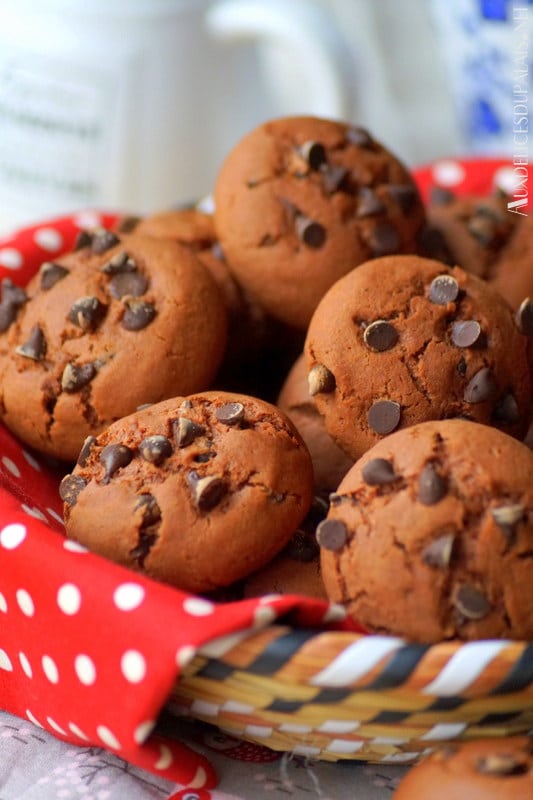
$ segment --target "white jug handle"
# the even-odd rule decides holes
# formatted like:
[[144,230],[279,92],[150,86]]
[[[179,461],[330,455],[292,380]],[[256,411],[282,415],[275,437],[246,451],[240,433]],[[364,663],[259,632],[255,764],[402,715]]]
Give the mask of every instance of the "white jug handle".
[[[221,40],[231,41],[256,39],[280,45],[288,58],[308,73],[312,96],[302,96],[302,103],[308,113],[329,118],[348,119],[350,114],[350,76],[353,72],[353,65],[346,40],[330,15],[325,9],[307,0],[220,0],[208,8],[206,23],[211,34]],[[293,113],[302,112],[304,108],[297,108]]]

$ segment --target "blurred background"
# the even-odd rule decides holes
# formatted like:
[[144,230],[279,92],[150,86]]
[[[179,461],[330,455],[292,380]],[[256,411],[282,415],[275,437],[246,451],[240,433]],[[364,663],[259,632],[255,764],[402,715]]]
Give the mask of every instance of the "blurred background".
[[342,118],[366,127],[411,168],[444,157],[487,155],[512,157],[513,69],[531,60],[528,37],[533,21],[533,9],[529,0],[89,0],[0,0],[0,233],[21,224],[90,206],[141,213],[191,201],[210,192],[223,157],[242,135],[267,118],[284,114],[309,113]]

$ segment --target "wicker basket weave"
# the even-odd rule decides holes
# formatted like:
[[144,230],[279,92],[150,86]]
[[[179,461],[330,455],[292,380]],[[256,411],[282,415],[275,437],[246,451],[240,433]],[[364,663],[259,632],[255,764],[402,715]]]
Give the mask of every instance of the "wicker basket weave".
[[320,632],[273,625],[262,631],[220,639],[206,647],[189,664],[175,688],[172,710],[214,724],[229,734],[276,749],[323,760],[358,759],[374,762],[414,763],[429,750],[445,741],[533,733],[533,644],[500,640],[464,642],[445,642],[430,646],[410,643],[394,637],[361,635],[344,632]]

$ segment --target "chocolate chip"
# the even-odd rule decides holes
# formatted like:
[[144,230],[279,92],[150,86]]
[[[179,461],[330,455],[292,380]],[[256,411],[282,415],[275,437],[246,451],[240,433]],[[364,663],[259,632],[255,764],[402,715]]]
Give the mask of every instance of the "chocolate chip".
[[398,334],[395,328],[391,323],[384,320],[376,320],[366,327],[364,331],[363,337],[366,345],[371,349],[378,352],[383,352],[393,347],[398,340]]
[[89,363],[78,365],[70,361],[65,367],[62,374],[61,382],[61,386],[63,390],[69,393],[73,393],[78,391],[88,384],[92,380],[96,374],[96,369],[93,363]]
[[394,482],[398,477],[395,472],[392,464],[389,460],[382,458],[374,458],[369,461],[363,466],[362,473],[363,480],[369,485],[376,486],[388,484]]
[[318,557],[319,553],[319,546],[314,534],[299,529],[294,533],[289,542],[284,549],[283,553],[290,558],[301,563],[310,563]]
[[339,190],[348,174],[348,170],[340,165],[336,165],[326,164],[321,169],[323,186],[327,194],[333,194]]
[[139,496],[134,510],[142,509],[143,513],[143,527],[151,526],[160,521],[162,515],[161,510],[154,496],[148,493],[144,493]]
[[418,499],[422,504],[430,506],[439,502],[447,494],[447,484],[443,477],[438,472],[433,464],[429,463],[424,466],[420,474],[418,486]]
[[192,489],[195,503],[198,508],[203,511],[210,510],[216,506],[227,492],[227,488],[226,484],[222,478],[215,476],[211,476],[199,477],[196,472],[191,472],[188,477],[189,483]]
[[385,206],[373,189],[366,187],[361,187],[357,194],[357,203],[356,218],[362,218],[379,214],[385,211]]
[[424,225],[418,232],[416,236],[418,246],[420,254],[426,257],[435,259],[451,266],[454,264],[455,260],[452,253],[442,232],[436,228],[429,225]]
[[109,285],[109,290],[112,297],[120,299],[124,296],[128,295],[136,297],[143,295],[146,291],[148,287],[148,281],[145,276],[138,272],[125,272],[116,274],[112,278]]
[[520,332],[527,336],[533,336],[533,303],[529,297],[523,300],[516,314],[516,321]]
[[28,298],[24,289],[16,285],[8,278],[4,278],[1,283],[2,289],[2,298],[0,304],[0,332],[6,331],[16,318],[19,309],[26,302]]
[[458,347],[465,348],[471,347],[479,342],[482,335],[481,327],[478,321],[472,320],[465,320],[463,321],[457,321],[453,324],[451,338],[454,345]]
[[301,214],[297,214],[295,221],[295,229],[299,239],[310,248],[315,249],[321,248],[326,240],[326,230],[320,223],[312,220]]
[[429,298],[431,302],[440,305],[446,305],[457,300],[459,293],[459,285],[457,281],[453,276],[444,274],[436,277],[431,282],[429,290]]
[[54,285],[65,277],[69,272],[69,270],[62,266],[53,262],[44,262],[41,266],[39,271],[40,279],[40,288],[45,291],[50,290]]
[[484,402],[493,398],[497,390],[497,386],[492,372],[488,367],[484,367],[477,372],[470,380],[464,392],[464,400],[468,403],[475,404]]
[[462,377],[466,376],[467,368],[467,364],[464,358],[460,358],[456,366],[457,373]]
[[519,504],[511,504],[495,507],[490,509],[491,516],[496,524],[507,538],[510,538],[514,533],[516,527],[525,517],[525,509],[523,505]]
[[230,426],[238,426],[243,421],[245,410],[243,404],[238,402],[230,402],[216,409],[215,415],[218,421]]
[[496,775],[501,777],[510,776],[522,775],[529,772],[529,767],[526,761],[522,761],[518,759],[511,753],[498,753],[494,752],[487,755],[478,757],[476,761],[476,768],[478,772],[490,775]]
[[347,536],[347,530],[345,525],[342,521],[334,519],[326,519],[319,524],[316,531],[316,538],[319,546],[327,550],[336,551],[341,549],[346,542]]
[[153,435],[143,439],[139,445],[139,451],[143,459],[156,465],[161,463],[172,454],[172,447],[170,442],[164,435]]
[[452,202],[455,198],[455,194],[450,190],[446,188],[438,186],[432,186],[430,192],[430,200],[431,204],[436,205],[446,205]]
[[85,296],[76,300],[71,307],[67,315],[68,320],[79,327],[86,332],[94,331],[103,319],[106,312],[106,307],[96,296]]
[[397,252],[400,246],[401,241],[400,236],[395,226],[391,222],[384,221],[378,223],[371,232],[369,242],[373,258],[392,254]]
[[73,249],[75,251],[79,251],[79,250],[89,246],[92,244],[93,236],[89,231],[83,230],[78,233],[75,241]]
[[487,248],[494,242],[497,236],[497,222],[494,218],[490,217],[485,214],[476,214],[467,222],[467,228],[469,232],[478,242],[482,247]]
[[452,556],[455,539],[455,534],[445,534],[438,537],[425,548],[422,553],[422,559],[427,565],[442,568],[448,568]]
[[137,266],[133,259],[131,259],[125,251],[121,251],[116,254],[100,268],[100,271],[108,275],[112,275],[133,272],[137,271]]
[[47,346],[45,337],[42,330],[39,325],[35,325],[31,331],[28,339],[21,345],[16,348],[16,352],[22,356],[37,361],[41,361],[46,353]]
[[511,392],[509,392],[499,399],[492,412],[492,420],[498,424],[506,424],[510,425],[515,424],[520,420],[520,414],[518,404],[514,396]]
[[348,142],[357,146],[364,147],[369,147],[373,145],[373,141],[367,130],[359,126],[355,126],[348,129],[346,133],[346,138]]
[[77,464],[80,466],[85,466],[90,455],[93,446],[97,441],[96,437],[89,435],[84,441],[77,460]]
[[401,408],[399,403],[389,400],[380,400],[373,403],[367,414],[368,423],[373,430],[378,434],[385,435],[390,433],[397,428],[400,421],[401,413]]
[[308,374],[308,388],[310,396],[313,396],[319,393],[330,393],[334,391],[336,387],[336,383],[334,375],[329,369],[322,364],[317,364],[312,367]]
[[60,497],[67,505],[72,506],[76,504],[79,495],[87,484],[87,483],[83,477],[77,475],[69,474],[64,477],[61,482],[59,488],[59,493]]
[[405,215],[411,212],[415,206],[418,199],[418,194],[416,189],[414,186],[407,184],[392,184],[388,186],[388,191],[391,197]]
[[327,160],[326,151],[322,143],[315,141],[309,140],[302,145],[300,149],[301,154],[312,170],[319,170],[322,165],[326,163]]
[[93,232],[91,247],[92,252],[96,254],[101,254],[118,244],[120,241],[119,237],[111,231],[104,229],[100,229]]
[[203,435],[206,429],[202,426],[185,417],[180,416],[178,419],[173,421],[172,425],[173,433],[176,443],[179,448],[187,446],[193,442],[197,437]]
[[152,322],[156,315],[155,307],[151,304],[146,302],[132,300],[126,303],[126,308],[123,316],[121,322],[122,327],[129,331],[137,331],[146,327]]
[[105,468],[105,473],[103,483],[107,484],[112,476],[121,468],[127,466],[133,458],[134,454],[133,450],[125,445],[119,444],[110,444],[103,448],[100,455],[100,461]]
[[473,620],[478,620],[483,618],[490,612],[490,604],[485,594],[479,589],[471,584],[465,583],[459,587],[455,595],[454,604],[457,609],[466,619]]

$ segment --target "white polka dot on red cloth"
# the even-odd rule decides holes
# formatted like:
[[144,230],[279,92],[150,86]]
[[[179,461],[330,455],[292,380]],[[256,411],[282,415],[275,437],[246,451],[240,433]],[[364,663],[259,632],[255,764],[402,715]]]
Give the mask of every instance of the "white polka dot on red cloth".
[[64,525],[64,521],[62,517],[53,509],[47,506],[46,510],[49,515],[57,521],[63,525]]
[[63,244],[63,238],[60,232],[53,228],[49,227],[41,228],[36,230],[33,237],[36,244],[43,249],[52,252],[60,250]]
[[75,215],[74,220],[73,219],[75,225],[80,228],[93,228],[101,225],[101,217],[99,213],[93,210],[87,209],[89,210],[84,210]]
[[22,449],[22,454],[25,459],[30,466],[34,469],[39,472],[41,471],[41,467],[37,460],[29,453]]
[[1,592],[0,595],[0,612],[7,613],[8,608],[7,603],[5,597]]
[[447,187],[451,187],[459,185],[464,179],[466,174],[464,168],[459,162],[449,159],[436,161],[432,168],[432,172],[433,180],[439,185]]
[[263,627],[273,622],[276,618],[276,614],[275,610],[271,607],[267,606],[258,606],[254,611],[254,627]]
[[170,749],[167,745],[161,744],[159,746],[159,757],[153,766],[158,770],[164,770],[171,766],[173,759],[172,753]]
[[209,615],[213,613],[215,609],[213,602],[202,598],[192,597],[184,599],[183,606],[184,611],[193,616],[200,616],[200,617]]
[[120,664],[122,673],[126,679],[131,683],[139,683],[145,678],[147,666],[145,658],[138,650],[128,650],[122,655]]
[[10,523],[0,531],[0,545],[6,549],[11,550],[16,548],[25,540],[27,533],[27,529],[22,523]]
[[114,734],[110,729],[103,725],[99,725],[96,729],[96,732],[100,740],[107,746],[113,749],[117,750],[121,750],[121,745],[117,738]]
[[347,615],[346,609],[342,605],[331,603],[324,615],[322,619],[323,623],[339,621],[346,619]]
[[74,723],[70,722],[68,726],[70,730],[74,735],[83,740],[88,741],[89,737]]
[[17,603],[20,609],[25,616],[30,617],[34,616],[35,610],[35,606],[32,598],[28,591],[24,589],[18,589],[16,592],[16,597]]
[[59,682],[59,672],[56,664],[54,660],[48,655],[44,655],[41,660],[41,662],[44,674],[51,683],[56,684]]
[[77,542],[72,540],[65,540],[63,543],[63,548],[69,552],[78,553],[87,553],[88,549],[84,546]]
[[501,167],[494,173],[493,180],[494,185],[508,194],[512,194],[516,189],[520,179],[515,172],[514,167],[507,165],[502,167]]
[[60,587],[57,593],[57,603],[62,612],[67,615],[72,615],[77,614],[81,606],[82,598],[80,590],[75,584],[67,583]]
[[6,268],[15,270],[20,268],[23,264],[23,258],[21,253],[14,248],[8,247],[0,249],[0,265]]
[[7,671],[12,671],[13,669],[11,660],[5,650],[0,649],[0,669]]
[[51,717],[47,717],[46,720],[47,724],[57,733],[61,735],[66,736],[66,731],[56,722]]
[[145,595],[145,590],[142,585],[131,582],[120,584],[115,590],[113,596],[114,603],[117,608],[122,611],[130,611],[136,609],[143,602]]
[[75,657],[74,666],[76,674],[81,683],[88,686],[93,684],[96,680],[97,674],[95,665],[92,659],[87,654],[80,654]]
[[196,653],[196,648],[191,645],[184,645],[177,650],[176,657],[176,663],[179,668],[182,668],[188,664],[194,657]]
[[12,459],[6,456],[2,456],[1,462],[4,466],[14,477],[19,478],[21,477],[21,473],[18,467]]
[[30,722],[31,722],[35,725],[41,728],[43,727],[42,725],[33,714],[29,709],[26,709],[25,713]]
[[152,720],[147,720],[137,726],[134,732],[134,739],[136,743],[140,745],[144,743],[148,738],[153,731],[156,725],[156,721]]
[[33,676],[33,671],[30,663],[27,657],[24,652],[20,652],[18,658],[19,656],[19,661],[23,671],[27,677],[31,679]]

